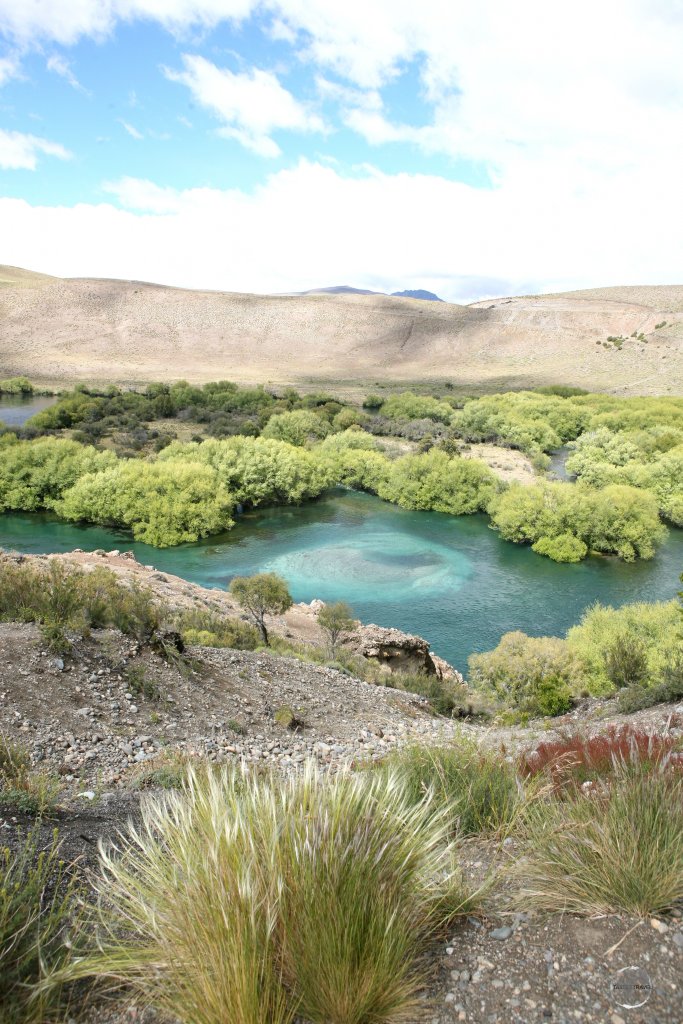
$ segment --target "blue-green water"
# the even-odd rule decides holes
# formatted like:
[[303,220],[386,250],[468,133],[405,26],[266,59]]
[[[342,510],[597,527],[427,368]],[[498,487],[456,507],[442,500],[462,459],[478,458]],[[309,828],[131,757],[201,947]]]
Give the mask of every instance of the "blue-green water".
[[435,651],[463,670],[470,652],[493,648],[503,633],[517,628],[534,635],[562,635],[594,600],[617,605],[632,601],[672,599],[680,585],[678,579],[683,567],[683,531],[670,531],[668,540],[654,560],[627,565],[614,559],[593,557],[578,565],[559,565],[536,555],[530,549],[501,541],[484,516],[454,517],[433,513],[406,511],[364,494],[341,490],[298,508],[279,508],[245,514],[231,532],[195,544],[161,550],[130,542],[125,534],[99,528],[71,525],[45,515],[7,515],[0,518],[0,545],[8,549],[38,553],[104,548],[133,549],[139,561],[209,587],[225,587],[233,576],[273,570],[286,578],[295,601],[347,600],[361,620],[395,627],[427,637]]
[[33,415],[55,403],[57,399],[53,396],[37,395],[17,395],[1,394],[0,399],[0,421],[9,426],[21,426]]

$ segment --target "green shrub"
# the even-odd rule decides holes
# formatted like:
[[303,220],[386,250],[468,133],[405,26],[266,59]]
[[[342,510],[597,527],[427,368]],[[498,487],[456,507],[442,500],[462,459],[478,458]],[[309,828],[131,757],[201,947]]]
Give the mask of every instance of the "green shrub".
[[483,463],[476,460],[451,458],[442,450],[433,449],[424,454],[404,456],[390,464],[388,476],[378,484],[377,491],[379,497],[409,509],[430,510],[456,515],[471,514],[485,509],[498,489],[497,479],[490,469]]
[[292,445],[299,446],[305,445],[308,441],[319,440],[327,436],[330,430],[330,426],[328,422],[316,413],[302,409],[275,415],[270,418],[262,433],[263,438],[285,442]]
[[515,902],[525,908],[533,907],[546,911],[599,915],[620,912],[642,915],[662,913],[683,900],[683,774],[662,763],[655,769],[624,764],[616,768],[610,781],[598,787],[589,797],[583,791],[569,791],[562,800],[546,797],[532,801],[526,813],[524,853],[514,872],[520,883]]
[[486,833],[501,833],[510,829],[517,817],[524,801],[524,791],[514,766],[497,754],[480,749],[475,743],[458,739],[453,745],[429,747],[415,744],[401,749],[389,755],[376,770],[395,775],[400,781],[410,801],[415,804],[433,798],[433,808],[447,808],[451,831],[461,837]]
[[652,684],[657,682],[665,665],[675,662],[683,645],[679,606],[676,601],[666,602],[640,602],[623,606],[617,609],[597,604],[586,611],[577,625],[567,632],[567,644],[585,667],[589,692],[600,695],[612,692],[615,685],[608,672],[610,653],[626,647],[644,654],[647,665],[645,672],[641,663],[638,667],[638,680]]
[[530,637],[519,631],[505,634],[496,648],[489,652],[471,655],[469,661],[470,683],[488,694],[504,707],[511,708],[531,716],[552,716],[565,713],[571,707],[574,693],[581,689],[583,677],[583,666],[564,641],[553,637]]
[[[215,470],[203,463],[177,460],[150,462],[129,459],[100,472],[83,474],[54,506],[59,515],[69,520],[81,520],[130,529],[135,539],[159,547],[164,547],[195,541],[210,534],[229,529],[233,524],[231,512],[235,502],[221,482]],[[172,444],[161,455],[172,449]]]
[[570,534],[565,533],[554,537],[542,537],[532,545],[532,550],[557,562],[566,563],[577,563],[584,559],[588,552],[587,544]]
[[580,552],[593,551],[617,555],[625,561],[654,557],[656,546],[666,538],[666,527],[661,523],[656,500],[650,493],[628,486],[614,484],[597,491],[577,484],[544,482],[536,485],[513,484],[490,502],[489,511],[494,526],[504,539],[519,543],[531,543],[537,552],[554,557],[557,552],[564,553],[569,550],[573,561]]
[[177,627],[180,631],[184,641],[188,645],[245,650],[255,650],[261,641],[258,631],[252,626],[238,619],[207,611],[195,610],[183,611],[177,620]]
[[648,673],[648,662],[645,644],[637,637],[627,634],[622,634],[615,639],[606,652],[605,663],[605,671],[611,683],[617,689],[641,685],[646,682]]
[[446,841],[445,816],[435,812],[429,799],[411,807],[396,779],[344,774],[329,777],[308,768],[303,776],[272,780],[234,771],[190,773],[184,792],[142,805],[142,822],[103,854],[100,950],[62,974],[73,979],[93,975],[131,984],[146,1003],[182,1022],[261,1024],[290,1024],[296,1015],[317,1024],[356,1024],[415,1019],[425,972],[423,950],[437,928],[471,906]]
[[661,671],[658,682],[646,687],[634,685],[620,691],[618,698],[619,711],[626,713],[632,713],[662,703],[672,703],[683,701],[683,654],[679,654],[674,660],[665,664]]
[[265,573],[247,577],[234,577],[230,585],[230,593],[252,619],[259,631],[264,644],[268,646],[269,638],[265,620],[266,615],[280,615],[289,609],[293,603],[285,581],[275,573]]

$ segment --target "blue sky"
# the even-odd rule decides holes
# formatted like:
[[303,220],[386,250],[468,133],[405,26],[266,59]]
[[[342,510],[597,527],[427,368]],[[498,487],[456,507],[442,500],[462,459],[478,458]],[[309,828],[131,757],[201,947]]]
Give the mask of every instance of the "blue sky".
[[78,0],[0,0],[0,260],[56,274],[137,277],[187,286],[280,292],[339,282],[380,289],[428,287],[457,302],[494,294],[618,283],[680,282],[683,149],[683,13],[679,0],[605,0],[597,7],[581,0],[565,11],[534,0],[514,10],[502,0],[409,3],[405,0],[350,0],[341,10],[335,0]]

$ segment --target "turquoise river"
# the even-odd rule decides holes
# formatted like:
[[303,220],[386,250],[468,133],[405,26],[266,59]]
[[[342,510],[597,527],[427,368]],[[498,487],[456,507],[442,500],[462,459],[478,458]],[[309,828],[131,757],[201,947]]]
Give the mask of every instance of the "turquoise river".
[[0,546],[10,550],[39,553],[118,548],[133,550],[139,561],[209,587],[225,588],[233,576],[273,570],[286,578],[295,601],[348,600],[359,618],[425,636],[436,652],[464,670],[470,653],[493,648],[504,632],[518,629],[536,635],[561,635],[579,619],[584,609],[596,601],[614,605],[640,600],[667,600],[675,597],[683,564],[683,531],[673,529],[654,561],[625,564],[611,558],[593,557],[578,565],[557,565],[526,548],[501,541],[484,516],[456,518],[436,513],[406,511],[365,494],[340,489],[306,505],[245,513],[232,531],[194,544],[161,550],[131,542],[126,534],[101,528],[68,524],[48,515],[13,514],[0,517]]

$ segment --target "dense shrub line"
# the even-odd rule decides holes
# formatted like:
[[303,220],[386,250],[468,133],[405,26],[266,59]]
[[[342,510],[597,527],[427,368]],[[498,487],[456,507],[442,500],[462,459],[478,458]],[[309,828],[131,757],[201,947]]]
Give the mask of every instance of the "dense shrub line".
[[579,623],[568,631],[566,638],[528,636],[521,632],[505,633],[495,650],[469,656],[469,682],[504,709],[513,708],[524,717],[560,714],[568,710],[577,698],[590,694],[596,696],[618,694],[620,709],[631,712],[661,702],[680,700],[683,696],[683,617],[680,603],[672,601],[653,603],[638,602],[615,609],[597,604],[587,610]]

